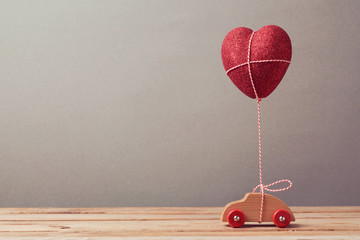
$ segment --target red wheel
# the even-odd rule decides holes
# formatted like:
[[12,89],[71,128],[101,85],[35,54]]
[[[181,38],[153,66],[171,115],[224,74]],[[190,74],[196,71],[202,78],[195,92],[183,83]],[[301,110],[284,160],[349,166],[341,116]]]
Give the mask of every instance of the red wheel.
[[291,221],[291,216],[289,212],[285,210],[281,209],[282,210],[277,210],[273,215],[273,221],[276,226],[280,228],[283,228],[289,225]]
[[229,212],[227,216],[227,220],[230,225],[235,228],[241,227],[245,223],[246,219],[244,213],[242,211],[238,210],[233,210]]

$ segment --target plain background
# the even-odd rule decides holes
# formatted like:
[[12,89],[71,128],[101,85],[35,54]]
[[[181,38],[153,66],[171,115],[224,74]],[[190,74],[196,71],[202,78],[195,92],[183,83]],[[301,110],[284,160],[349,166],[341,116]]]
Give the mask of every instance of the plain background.
[[294,183],[293,189],[275,194],[289,205],[360,205],[359,157],[360,85],[359,81],[360,67],[360,1],[166,1],[69,1],[0,1],[0,2],[0,207],[51,207],[132,206],[223,206],[228,202],[240,199],[258,183],[256,101],[247,97],[238,90],[226,76],[220,56],[221,44],[226,34],[233,28],[243,26],[256,30],[265,25],[274,24],[286,30],[292,40],[293,50],[292,63],[279,87],[262,103],[263,157],[264,182],[267,184],[283,178],[290,178]]

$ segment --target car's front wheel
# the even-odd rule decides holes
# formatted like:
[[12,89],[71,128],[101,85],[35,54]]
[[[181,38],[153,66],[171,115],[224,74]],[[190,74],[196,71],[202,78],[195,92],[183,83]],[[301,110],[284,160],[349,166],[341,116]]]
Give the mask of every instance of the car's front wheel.
[[291,216],[289,212],[285,210],[281,209],[282,210],[277,210],[273,215],[273,221],[274,223],[277,227],[282,228],[286,227],[290,224],[291,220]]
[[246,220],[245,215],[242,211],[238,210],[233,210],[228,213],[227,218],[228,223],[233,227],[236,228],[243,226]]

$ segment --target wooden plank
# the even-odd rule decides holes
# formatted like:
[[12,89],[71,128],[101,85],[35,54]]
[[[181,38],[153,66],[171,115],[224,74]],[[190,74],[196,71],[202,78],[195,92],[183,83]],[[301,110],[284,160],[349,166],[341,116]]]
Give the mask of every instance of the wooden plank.
[[291,207],[297,221],[284,229],[280,229],[271,224],[247,224],[238,229],[232,228],[221,222],[220,218],[223,208],[209,207],[174,208],[170,207],[156,208],[4,208],[0,209],[0,238],[16,237],[20,238],[27,237],[45,238],[73,239],[73,237],[93,237],[97,238],[108,237],[130,237],[134,239],[169,239],[217,239],[226,237],[230,239],[241,237],[259,239],[264,236],[269,239],[269,235],[276,239],[312,239],[316,237],[320,239],[360,239],[360,206],[356,207]]

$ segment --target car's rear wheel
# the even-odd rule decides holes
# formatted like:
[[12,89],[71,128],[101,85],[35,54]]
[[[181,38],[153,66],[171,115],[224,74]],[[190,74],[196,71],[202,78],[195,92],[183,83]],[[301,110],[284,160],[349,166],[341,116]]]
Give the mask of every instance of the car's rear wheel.
[[277,210],[273,215],[273,221],[274,223],[277,227],[282,228],[286,227],[290,224],[291,220],[291,216],[289,212],[285,210],[281,209],[282,210]]
[[243,226],[246,220],[245,215],[242,211],[238,210],[233,210],[228,213],[227,218],[228,223],[233,227],[236,228]]

